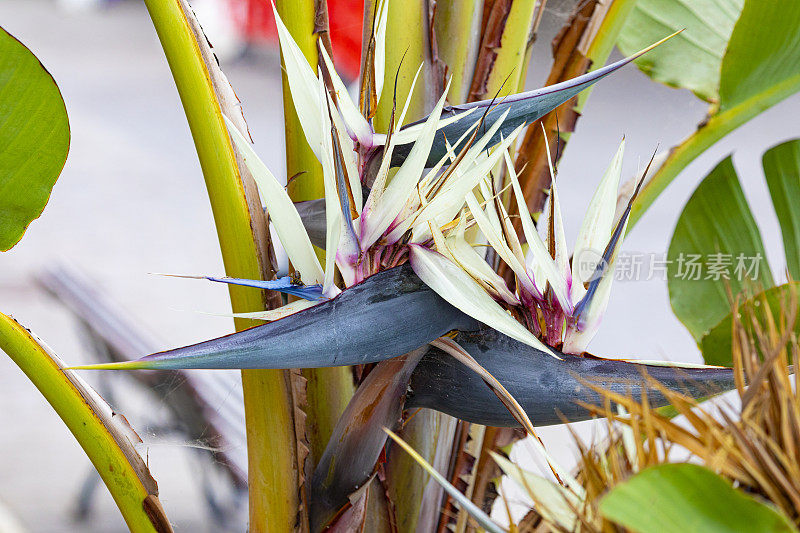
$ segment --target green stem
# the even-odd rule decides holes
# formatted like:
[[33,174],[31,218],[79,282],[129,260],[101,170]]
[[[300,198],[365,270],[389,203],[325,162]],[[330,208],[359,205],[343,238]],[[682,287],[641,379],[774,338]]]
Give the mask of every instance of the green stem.
[[[585,55],[591,62],[593,68],[599,68],[607,62],[626,20],[636,4],[637,0],[613,0],[601,22],[600,26],[588,47]],[[594,88],[594,84],[577,95],[576,112],[581,113]]]
[[442,2],[437,4],[434,24],[434,28],[436,36],[438,57],[447,68],[447,75],[451,77],[451,84],[448,96],[448,101],[453,104],[466,102],[474,70],[480,42],[478,37],[483,11],[483,0],[454,0],[449,2]]
[[[396,76],[397,78],[397,90],[396,97],[398,114],[405,102],[415,75],[418,69],[427,59],[426,48],[425,21],[427,17],[423,0],[415,0],[399,1],[389,1],[386,37],[386,53],[384,82],[374,120],[375,131],[386,133],[391,118]],[[427,90],[430,65],[425,64],[421,72],[405,122],[410,122],[423,117],[429,111],[428,106]]]
[[141,532],[172,531],[158,500],[157,487],[141,457],[133,448],[126,435],[121,435],[118,428],[110,422],[110,414],[104,413],[98,399],[94,398],[71,371],[65,370],[58,359],[47,351],[29,332],[10,317],[0,313],[0,350],[5,351],[31,381],[50,404],[71,432],[93,464],[112,496],[130,530],[137,533]]
[[507,13],[500,8],[506,3],[498,2],[494,5],[482,42],[475,74],[470,90],[469,99],[473,101],[491,98],[497,95],[501,97],[516,92],[523,73],[526,69],[525,61],[527,57],[528,43],[535,13],[536,0],[515,0],[507,8]]
[[[397,74],[397,89],[396,98],[398,110],[403,106],[408,95],[413,78],[421,63],[425,63],[411,100],[407,121],[419,119],[429,111],[430,100],[441,95],[432,93],[437,83],[432,83],[428,49],[428,37],[425,32],[427,25],[427,13],[422,0],[411,0],[407,2],[392,0],[389,4],[387,27],[387,41],[385,75],[383,89],[374,122],[376,131],[386,132],[391,117],[393,93]],[[430,475],[418,468],[413,458],[398,448],[390,447],[385,468],[388,493],[392,502],[398,531],[433,531],[438,520],[442,489],[434,484],[429,487]],[[454,419],[444,414],[424,409],[404,425],[400,432],[404,439],[427,460],[442,469],[446,469],[452,444]]]
[[[399,448],[391,447],[385,468],[389,495],[394,507],[398,531],[433,531],[438,523],[442,498],[442,489],[425,470],[418,468],[414,458],[407,455]],[[414,415],[399,432],[404,440],[439,471],[446,471],[449,465],[456,420],[448,415],[427,409],[422,409]]]
[[[337,420],[342,414],[354,392],[353,376],[350,367],[335,367],[333,368],[305,369],[300,372],[305,379],[305,405],[300,406],[306,413],[306,436],[310,449],[311,468],[315,465],[323,453]],[[287,176],[296,176],[288,186],[289,196],[295,201],[315,199],[324,196],[324,185],[321,165],[308,144],[294,106],[284,68],[282,78]],[[316,10],[320,0],[276,0],[276,7],[281,18],[311,66],[316,66],[319,60],[317,46],[318,36],[315,32],[315,22],[320,22]],[[318,253],[324,265],[324,251],[317,249]]]
[[796,92],[800,75],[796,75],[773,87],[768,90],[758,94],[727,110],[713,115],[690,136],[678,145],[672,148],[667,158],[642,188],[631,212],[628,233],[670,183],[696,158],[729,133],[756,116]]
[[[321,165],[308,144],[294,106],[285,71],[282,67],[282,86],[284,117],[284,126],[286,146],[286,165],[287,177],[294,177],[287,188],[290,195],[294,201],[310,200],[320,198],[324,195],[324,188]],[[318,62],[317,42],[318,38],[314,32],[315,10],[315,0],[278,0],[274,3],[281,18],[314,71]]]
[[[193,137],[210,199],[226,273],[230,276],[265,280],[270,268],[263,254],[264,247],[256,235],[261,225],[254,223],[260,214],[260,203],[257,195],[246,196],[246,188],[251,191],[250,184],[242,176],[222,116],[220,96],[215,88],[213,78],[215,63],[210,59],[204,37],[196,34],[197,27],[188,5],[182,0],[144,0],[148,9],[174,78]],[[273,370],[250,370],[242,372],[246,419],[249,468],[250,531],[293,532],[297,520],[298,500],[298,480],[291,390],[284,371]],[[233,312],[257,311],[265,307],[265,298],[263,292],[232,285],[229,289]],[[235,320],[236,329],[240,330],[252,325],[249,321]]]

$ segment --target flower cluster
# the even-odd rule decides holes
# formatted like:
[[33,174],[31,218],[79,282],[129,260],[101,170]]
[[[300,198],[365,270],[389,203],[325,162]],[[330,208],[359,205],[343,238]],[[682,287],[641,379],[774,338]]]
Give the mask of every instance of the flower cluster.
[[[582,353],[597,330],[609,296],[614,260],[625,230],[627,211],[615,222],[615,215],[624,141],[605,174],[589,206],[576,243],[576,251],[604,249],[595,271],[583,273],[567,251],[557,191],[553,185],[548,206],[536,226],[529,212],[508,151],[530,118],[510,122],[511,106],[494,113],[489,125],[489,113],[504,102],[467,107],[456,113],[444,114],[446,90],[427,119],[402,129],[414,85],[404,106],[392,119],[391,131],[386,135],[377,134],[351,98],[323,45],[318,48],[325,68],[315,74],[276,12],[278,32],[291,94],[307,141],[322,165],[325,189],[326,257],[324,268],[319,262],[300,217],[283,188],[235,128],[230,127],[231,135],[258,183],[278,235],[305,288],[289,287],[308,301],[258,315],[262,318],[279,318],[338,295],[341,290],[334,282],[336,270],[347,288],[376,273],[408,261],[418,276],[444,299],[472,317],[517,340],[551,353],[550,345],[569,353]],[[518,236],[492,177],[494,170],[507,178],[520,215],[523,239]],[[516,282],[510,288],[475,248],[488,244],[508,266]],[[386,9],[375,18],[376,68],[383,60]],[[398,168],[390,174],[396,148],[413,143]],[[288,291],[286,280],[251,283],[259,287]],[[446,129],[462,121],[458,137],[449,142]],[[444,145],[443,155],[430,164],[435,142]],[[372,183],[365,201],[362,197],[362,183]]]

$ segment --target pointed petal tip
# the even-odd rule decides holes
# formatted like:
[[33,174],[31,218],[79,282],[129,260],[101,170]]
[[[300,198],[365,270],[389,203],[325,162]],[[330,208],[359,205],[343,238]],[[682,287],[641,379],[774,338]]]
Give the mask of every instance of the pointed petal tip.
[[667,36],[630,56],[626,59],[632,60],[640,57],[653,49],[683,32],[685,28],[683,28]]
[[177,278],[186,279],[206,279],[206,276],[200,275],[175,274],[172,273],[148,272],[148,275]]
[[131,361],[99,363],[65,367],[64,370],[128,370],[145,369],[149,368],[146,362],[137,360]]

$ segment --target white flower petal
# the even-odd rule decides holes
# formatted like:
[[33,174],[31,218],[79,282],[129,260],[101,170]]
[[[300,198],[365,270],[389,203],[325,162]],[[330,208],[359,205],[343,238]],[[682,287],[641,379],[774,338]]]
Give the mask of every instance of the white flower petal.
[[572,264],[572,273],[573,281],[571,289],[572,302],[578,302],[586,292],[583,282],[588,282],[591,274],[586,268],[581,269],[580,263],[582,256],[586,260],[585,254],[590,254],[594,257],[602,254],[612,234],[614,224],[618,190],[620,180],[625,142],[623,138],[611,163],[607,169],[590,202],[575,243]]
[[350,140],[345,133],[345,126],[340,115],[337,111],[333,110],[332,115],[334,125],[339,135],[339,143],[341,147],[344,164],[355,206],[353,206],[360,216],[363,206],[362,187],[358,170],[357,154],[351,145]]
[[[551,251],[555,261],[557,269],[561,276],[565,281],[568,287],[571,283],[571,270],[569,262],[569,252],[566,241],[560,205],[552,161],[550,155],[550,150],[546,134],[543,129],[546,154],[551,177],[551,192],[548,206],[550,209],[547,217],[548,225],[547,230],[549,235],[551,231],[550,223],[553,231],[555,250]],[[564,310],[568,313],[571,311],[571,305]]]
[[[396,134],[398,144],[406,144],[415,141],[418,137],[424,125],[424,122],[409,126]],[[471,108],[447,118],[441,118],[437,128],[440,129],[457,122],[466,118],[480,108]],[[386,136],[375,135],[373,142],[377,145],[385,143]]]
[[267,208],[270,218],[291,262],[300,273],[302,281],[308,284],[321,283],[324,277],[322,269],[301,219],[288,195],[283,187],[260,159],[248,142],[229,119],[225,118],[231,138],[241,153],[243,161],[252,174]]
[[463,216],[454,234],[446,239],[448,250],[454,261],[481,284],[488,287],[500,298],[512,305],[519,305],[519,300],[508,288],[504,279],[495,272],[486,261],[466,240],[465,235],[466,221]]
[[485,290],[464,271],[442,255],[418,245],[411,245],[409,254],[411,266],[422,281],[449,303],[468,315],[512,338],[558,358],[550,349],[510,315],[487,294]]
[[[333,285],[336,266],[335,260],[337,255],[339,243],[342,231],[342,211],[337,186],[337,180],[333,155],[333,147],[331,137],[331,127],[330,116],[327,108],[320,111],[320,130],[329,133],[322,136],[321,143],[322,165],[326,215],[326,246],[325,269],[323,284],[323,294],[331,299],[340,291]],[[325,85],[320,79],[318,85],[321,98],[327,98]]]
[[352,100],[347,89],[336,71],[332,61],[329,56],[325,46],[319,45],[320,53],[328,69],[336,96],[338,104],[338,108],[343,118],[348,132],[353,138],[366,147],[372,146],[372,128],[359,110],[358,107]]
[[[368,214],[374,210],[384,192],[385,187],[390,167],[394,147],[398,145],[395,133],[390,138],[388,146],[386,146],[381,164],[374,180],[370,194],[364,207],[363,213]],[[409,107],[416,83],[419,77],[423,65],[420,65],[413,80],[403,110],[397,118],[395,130],[399,129],[402,122]],[[365,214],[364,219],[369,218]]]
[[388,8],[389,0],[382,0],[379,4],[375,24],[375,48],[374,57],[375,87],[379,104],[381,98],[384,81],[385,71],[386,45],[386,35],[388,16]]
[[323,132],[319,131],[319,112],[326,107],[317,90],[317,77],[305,57],[281,19],[273,3],[273,11],[275,19],[288,82],[293,102],[304,133],[309,145],[316,156],[321,162],[321,145]]
[[[611,289],[618,252],[621,242],[621,238],[612,253],[611,258],[601,277],[594,293],[581,310],[576,323],[568,320],[565,336],[564,345],[562,349],[565,353],[580,354],[585,351],[588,345],[599,329],[604,314],[607,308],[610,297]],[[622,228],[622,236],[625,233],[628,221],[626,220]],[[588,292],[583,298],[589,297]]]
[[[521,219],[524,234],[532,257],[528,267],[534,281],[542,291],[547,281],[549,282],[562,308],[567,309],[571,308],[571,301],[568,294],[566,281],[559,271],[551,255],[542,241],[534,225],[511,158],[506,152],[506,159],[507,171],[511,181]],[[542,275],[545,279],[539,279]]]
[[366,231],[362,237],[361,246],[365,249],[372,245],[389,227],[401,212],[420,180],[435,136],[438,120],[447,95],[448,83],[444,93],[435,107],[418,139],[414,144],[409,154],[386,189],[363,222]]
[[414,226],[411,242],[419,243],[430,237],[427,227],[428,222],[435,223],[441,226],[454,219],[462,208],[464,204],[464,199],[492,169],[502,156],[503,151],[514,142],[523,129],[522,125],[512,132],[510,136],[494,148],[491,154],[487,156],[484,151],[476,155],[469,169],[461,174],[453,177],[436,195],[417,217]]
[[469,192],[466,197],[466,201],[471,213],[481,231],[500,258],[508,264],[516,276],[519,284],[528,294],[532,294],[536,292],[528,273],[525,268],[518,260],[506,243],[501,234],[497,233],[472,192]]

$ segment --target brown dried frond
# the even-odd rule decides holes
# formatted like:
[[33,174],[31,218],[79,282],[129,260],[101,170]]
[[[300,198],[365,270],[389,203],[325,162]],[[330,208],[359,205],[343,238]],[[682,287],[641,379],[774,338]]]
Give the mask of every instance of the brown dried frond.
[[[636,399],[593,387],[606,399],[603,406],[585,406],[607,418],[609,435],[604,442],[586,446],[574,435],[579,454],[577,478],[586,490],[586,499],[582,509],[576,509],[580,524],[579,530],[593,532],[625,531],[618,526],[602,519],[598,509],[601,498],[613,487],[644,468],[667,462],[692,460],[699,462],[731,481],[741,490],[769,500],[796,524],[800,526],[800,396],[794,371],[800,357],[800,351],[795,328],[798,306],[797,290],[791,285],[782,302],[771,306],[766,297],[755,298],[741,306],[735,301],[732,328],[732,356],[741,406],[733,406],[734,402],[711,404],[668,390],[652,379],[652,387],[667,398],[680,419],[664,415],[663,411],[650,406],[646,395]],[[541,520],[534,510],[520,524],[520,532],[550,531],[556,528]]]

